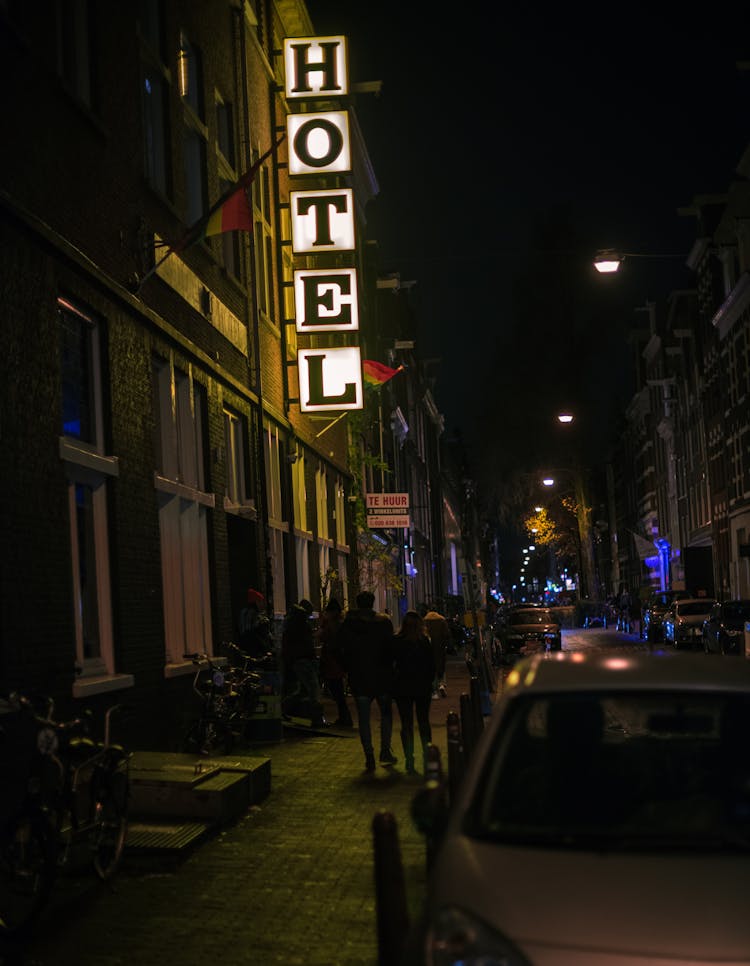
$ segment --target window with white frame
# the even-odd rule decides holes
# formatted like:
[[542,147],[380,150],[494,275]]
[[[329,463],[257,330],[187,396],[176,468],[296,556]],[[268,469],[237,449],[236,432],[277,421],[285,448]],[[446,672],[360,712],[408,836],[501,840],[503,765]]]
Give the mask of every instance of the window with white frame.
[[239,414],[225,407],[223,412],[224,418],[225,447],[226,487],[225,509],[231,512],[247,507],[254,507],[251,489],[248,483],[248,462],[246,458],[248,431],[247,419]]
[[284,520],[284,507],[282,487],[282,441],[280,432],[278,427],[269,423],[264,423],[264,447],[268,512],[269,537],[271,556],[271,569],[273,585],[273,602],[275,614],[284,616],[287,607],[286,598],[284,547],[284,538],[289,529],[288,521]]
[[60,452],[65,465],[67,482],[72,573],[73,610],[76,646],[76,662],[82,678],[115,674],[111,604],[110,565],[108,539],[107,481],[118,475],[118,459],[106,455],[104,446],[105,428],[102,381],[102,326],[97,318],[71,299],[59,297],[57,301],[61,367],[61,425]]
[[312,599],[310,583],[310,568],[309,564],[311,543],[308,537],[297,534],[295,537],[295,558],[297,589],[298,599],[304,598]]
[[337,552],[338,587],[341,597],[340,602],[345,610],[349,606],[348,583],[348,564],[349,558],[347,553],[341,552]]
[[305,597],[310,598],[310,579],[309,552],[311,535],[308,531],[307,496],[305,476],[305,460],[304,453],[299,447],[296,451],[296,457],[291,465],[292,473],[293,514],[295,531],[294,541],[297,589],[298,597]]
[[335,486],[335,517],[336,543],[338,547],[348,546],[347,540],[346,523],[346,500],[344,483],[341,476],[337,476]]
[[316,491],[317,529],[318,539],[329,539],[329,524],[328,501],[327,477],[325,468],[323,464],[319,464],[316,473],[315,481]]
[[166,664],[182,663],[186,652],[201,651],[212,652],[207,512],[214,506],[214,494],[205,492],[207,401],[205,388],[194,381],[191,373],[176,368],[173,359],[155,358],[153,370],[157,429],[157,471],[155,478],[159,518],[166,650]]
[[297,450],[296,458],[292,463],[292,479],[294,526],[298,531],[308,531],[307,516],[307,499],[305,475],[305,459],[303,451]]
[[323,544],[319,544],[319,572],[322,580],[324,581],[332,568],[331,563],[331,551],[330,544],[326,543]]

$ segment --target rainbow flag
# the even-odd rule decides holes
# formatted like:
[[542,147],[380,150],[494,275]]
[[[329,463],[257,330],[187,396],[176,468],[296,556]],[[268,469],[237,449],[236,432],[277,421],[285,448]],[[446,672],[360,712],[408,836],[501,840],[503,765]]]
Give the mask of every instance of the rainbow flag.
[[394,369],[376,361],[370,360],[362,360],[364,382],[369,386],[376,388],[383,385],[404,368],[402,366]]

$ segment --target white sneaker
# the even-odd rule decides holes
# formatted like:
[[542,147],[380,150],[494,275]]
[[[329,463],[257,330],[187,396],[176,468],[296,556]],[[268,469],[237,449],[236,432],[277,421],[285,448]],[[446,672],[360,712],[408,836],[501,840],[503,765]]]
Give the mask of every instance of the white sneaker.
[[439,694],[438,691],[434,691],[432,695],[432,699],[434,700],[439,698]]

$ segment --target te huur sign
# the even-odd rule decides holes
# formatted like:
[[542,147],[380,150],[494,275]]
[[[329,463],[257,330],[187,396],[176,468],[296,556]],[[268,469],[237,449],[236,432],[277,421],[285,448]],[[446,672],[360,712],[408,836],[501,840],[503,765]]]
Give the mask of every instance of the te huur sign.
[[[292,251],[295,255],[354,252],[356,245],[353,189],[336,187],[339,177],[352,171],[349,113],[342,109],[287,114],[287,140],[289,152],[289,173],[291,177],[308,175],[331,176],[332,187],[313,190],[294,190],[290,192]],[[358,333],[359,321],[356,270],[352,268],[309,268],[294,271],[295,321],[297,333],[314,335],[325,333]],[[337,412],[363,408],[363,377],[358,346],[334,346],[319,350],[301,350],[298,354],[300,410],[309,413]],[[290,101],[340,98],[348,93],[348,55],[345,36],[288,38],[284,39],[285,95]]]
[[405,528],[410,527],[409,506],[409,493],[366,493],[367,524],[369,529],[384,529],[396,527]]

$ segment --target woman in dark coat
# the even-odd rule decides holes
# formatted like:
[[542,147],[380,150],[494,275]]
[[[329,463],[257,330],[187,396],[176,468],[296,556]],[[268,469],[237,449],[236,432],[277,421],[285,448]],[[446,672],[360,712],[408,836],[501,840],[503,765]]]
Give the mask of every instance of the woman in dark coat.
[[394,695],[401,723],[401,737],[407,773],[412,774],[416,772],[414,764],[414,718],[415,712],[424,759],[426,762],[427,750],[431,740],[431,730],[429,717],[435,673],[435,662],[433,648],[422,618],[416,611],[406,611],[399,631],[394,637]]

